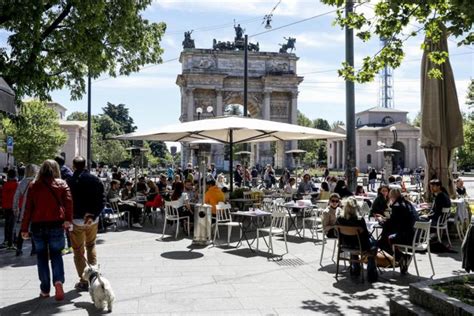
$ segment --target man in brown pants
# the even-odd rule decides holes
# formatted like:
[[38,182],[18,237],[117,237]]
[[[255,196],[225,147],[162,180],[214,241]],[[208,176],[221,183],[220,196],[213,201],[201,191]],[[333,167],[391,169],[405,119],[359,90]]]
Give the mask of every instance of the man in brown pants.
[[86,265],[86,252],[87,254],[87,261],[92,265],[96,265],[97,261],[95,245],[98,226],[99,215],[103,209],[105,204],[104,188],[100,179],[90,173],[85,167],[86,162],[83,157],[76,157],[73,161],[74,174],[67,182],[71,190],[73,201],[73,229],[70,235],[74,254],[74,260],[77,272],[80,280],[75,286],[78,291],[88,291],[88,284],[87,280],[82,279],[82,274]]

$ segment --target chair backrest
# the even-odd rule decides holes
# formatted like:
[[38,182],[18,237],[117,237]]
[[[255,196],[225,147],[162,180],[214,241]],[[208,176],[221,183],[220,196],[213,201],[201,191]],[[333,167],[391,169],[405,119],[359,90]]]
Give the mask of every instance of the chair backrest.
[[285,202],[289,202],[293,200],[293,194],[289,193],[285,193],[283,196]]
[[356,226],[350,226],[336,225],[335,227],[338,233],[339,245],[340,243],[341,247],[347,248],[352,248],[356,249],[357,245],[350,245],[346,244],[347,240],[344,240],[344,237],[356,237],[357,239],[358,245],[358,249],[361,253],[362,251],[362,247],[360,239],[360,235],[363,231],[364,230],[360,227]]
[[218,203],[220,204],[216,205],[216,218],[217,222],[228,222],[232,221],[231,212],[231,206],[230,204]]
[[179,216],[178,209],[176,201],[165,201],[165,217],[168,218],[173,217],[171,218],[177,217]]
[[413,239],[412,245],[414,248],[429,244],[431,222],[431,220],[427,221],[416,221],[414,225],[415,231]]
[[250,191],[244,191],[243,194],[243,198],[246,199],[252,199],[252,192]]
[[271,229],[273,228],[277,228],[281,229],[286,230],[286,212],[277,209],[272,212],[271,221]]
[[109,198],[109,203],[111,207],[111,209],[115,212],[113,213],[117,213],[119,212],[119,208],[118,201],[119,203],[119,198],[111,198],[110,200]]
[[365,201],[363,201],[362,206],[360,208],[360,214],[363,218],[366,214],[367,216],[370,212],[370,207],[369,207],[367,202]]
[[303,195],[302,198],[304,200],[311,200],[312,198],[312,196],[310,195]]
[[268,211],[268,212],[272,211],[273,201],[271,198],[264,198],[262,204],[262,208],[264,211]]
[[442,226],[447,225],[447,222],[451,211],[449,207],[442,209],[442,214],[439,216],[438,221],[438,226]]

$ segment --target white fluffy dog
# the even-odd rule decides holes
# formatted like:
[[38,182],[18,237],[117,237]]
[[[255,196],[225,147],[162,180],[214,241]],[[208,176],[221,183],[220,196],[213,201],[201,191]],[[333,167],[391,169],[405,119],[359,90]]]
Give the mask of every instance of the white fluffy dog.
[[98,270],[92,266],[87,266],[84,270],[83,275],[83,279],[88,280],[89,284],[89,292],[91,296],[93,302],[96,308],[103,310],[107,307],[108,311],[112,313],[112,306],[115,299],[115,296],[110,283],[107,279],[102,276]]

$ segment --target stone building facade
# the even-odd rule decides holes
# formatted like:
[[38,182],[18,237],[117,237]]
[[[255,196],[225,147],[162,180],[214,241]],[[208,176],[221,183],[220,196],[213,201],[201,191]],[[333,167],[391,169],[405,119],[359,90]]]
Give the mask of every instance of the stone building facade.
[[[425,164],[425,158],[422,150],[420,146],[420,129],[407,123],[407,112],[389,108],[376,107],[357,113],[356,114],[356,165],[360,170],[365,172],[369,167],[373,167],[380,171],[384,166],[384,154],[376,151],[381,148],[376,144],[380,141],[388,147],[392,147],[401,151],[392,155],[392,164],[394,168],[400,167],[414,169]],[[328,164],[329,169],[335,169],[344,170],[346,162],[345,159],[345,138],[328,140],[327,150]],[[332,131],[340,133],[346,134],[345,126],[339,126]],[[397,139],[395,143],[393,128],[396,131]]]
[[[197,107],[203,108],[200,119],[223,115],[227,106],[236,104],[243,105],[244,65],[244,51],[185,48],[180,55],[180,61],[182,65],[182,73],[177,76],[176,84],[180,87],[181,97],[181,113],[180,122],[198,120]],[[304,78],[297,75],[297,63],[298,57],[291,53],[255,52],[248,51],[248,113],[250,117],[281,122],[297,124],[298,96],[298,86]],[[270,143],[250,144],[251,151],[250,164],[259,163],[274,163],[276,167],[282,167],[290,165],[292,161],[284,151],[297,148],[297,141],[291,142],[280,142],[276,146],[276,152],[274,156]],[[222,169],[227,168],[227,161],[225,161],[223,145],[213,144],[211,148],[211,161],[215,163],[217,168]],[[182,143],[182,163],[196,162],[193,156],[190,144]],[[210,106],[214,109],[211,114],[205,110]]]

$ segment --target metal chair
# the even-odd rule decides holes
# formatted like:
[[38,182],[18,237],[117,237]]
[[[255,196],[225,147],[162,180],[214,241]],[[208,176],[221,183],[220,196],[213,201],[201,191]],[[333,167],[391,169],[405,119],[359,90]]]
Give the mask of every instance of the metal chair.
[[[336,266],[336,279],[337,281],[339,270],[339,261],[348,261],[351,263],[355,262],[360,264],[361,272],[362,282],[364,282],[364,267],[363,267],[365,259],[369,256],[369,252],[362,249],[362,245],[360,239],[360,235],[363,230],[361,227],[353,226],[348,226],[336,225],[335,227],[338,233],[338,252]],[[356,237],[359,245],[350,245],[344,243],[344,237]],[[349,254],[349,257],[341,256],[341,254]],[[357,259],[353,258],[353,257],[357,256]]]
[[[303,218],[302,222],[303,226],[303,238],[305,237],[306,223],[307,222],[311,223],[310,224],[309,228],[313,239],[316,235],[316,239],[319,239],[318,230],[322,230],[322,221],[320,215],[322,210],[321,209],[313,208],[312,206],[307,208],[303,209]],[[310,212],[310,216],[309,217],[305,217],[305,212]]]
[[231,212],[231,205],[229,204],[219,204],[217,205],[216,206],[216,215],[215,230],[214,235],[213,242],[215,241],[218,234],[219,225],[220,226],[227,226],[228,231],[228,235],[227,244],[229,245],[230,243],[230,239],[233,226],[234,227],[239,227],[240,231],[240,237],[242,237],[242,231],[241,224],[240,222],[236,222],[232,220]]
[[182,218],[183,219],[187,221],[187,229],[188,235],[189,237],[190,229],[190,217],[188,216],[180,216],[179,213],[178,208],[175,201],[165,201],[165,212],[164,225],[162,234],[162,238],[164,237],[167,223],[167,221],[176,221],[176,229],[175,238],[177,238],[179,230],[179,222]]
[[450,213],[450,208],[444,208],[442,209],[442,213],[438,218],[438,219],[435,229],[436,227],[437,236],[440,243],[442,242],[442,232],[446,230],[446,233],[449,245],[451,248],[451,244],[449,235],[448,224],[448,220]]
[[[415,256],[416,251],[427,251],[428,253],[430,263],[433,274],[434,277],[435,273],[431,256],[429,238],[430,236],[431,220],[427,222],[422,222],[418,221],[414,224],[415,232],[412,243],[411,245],[393,244],[392,247],[393,253],[395,253],[395,249],[397,246],[402,253],[408,253],[410,250],[412,257],[407,264],[407,268],[410,265],[411,261],[414,261],[417,274],[419,278],[419,272]],[[392,264],[393,268],[393,271],[395,271],[395,256],[393,256],[393,260]]]
[[281,256],[288,253],[287,237],[286,222],[287,224],[286,216],[286,212],[281,210],[276,209],[272,212],[271,219],[271,223],[269,227],[261,228],[257,229],[257,251],[259,248],[259,236],[261,232],[266,232],[269,236],[268,250],[273,256],[274,252],[272,238],[273,235],[283,235],[286,249],[286,253],[282,254]]
[[119,227],[119,226],[126,227],[130,228],[130,212],[128,211],[121,211],[119,205],[120,198],[110,198],[109,201],[110,206],[113,212],[112,214],[107,214],[106,213],[105,218],[109,220],[113,223],[115,227],[115,231],[117,231]]

